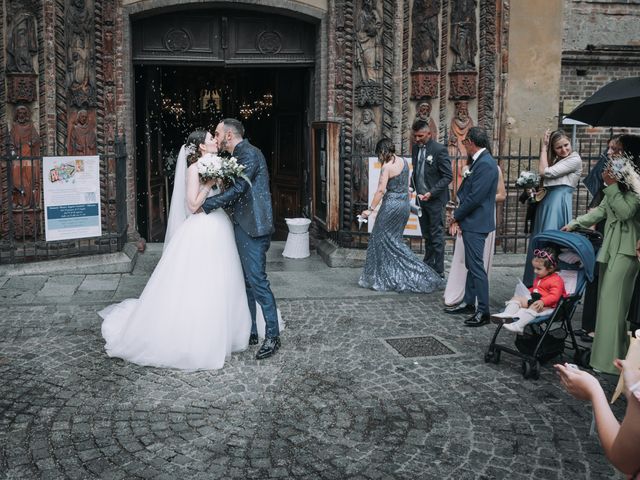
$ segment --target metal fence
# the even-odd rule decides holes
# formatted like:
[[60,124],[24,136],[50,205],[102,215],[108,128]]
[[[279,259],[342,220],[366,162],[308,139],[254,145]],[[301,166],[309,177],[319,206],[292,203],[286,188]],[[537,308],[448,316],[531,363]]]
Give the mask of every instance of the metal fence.
[[[518,199],[524,191],[514,185],[521,171],[537,171],[541,142],[532,140],[509,143],[504,149],[505,153],[494,155],[503,173],[507,196],[506,200],[497,205],[496,251],[506,253],[525,253],[530,235],[525,229],[527,205]],[[345,228],[329,236],[340,246],[355,248],[366,248],[369,235],[366,231],[367,226],[363,225],[361,231],[355,219],[358,213],[367,208],[368,200],[356,198],[353,202],[350,228]],[[606,144],[602,142],[579,142],[575,149],[581,156],[583,162],[582,179],[586,176],[597,162],[601,154],[606,151]],[[574,217],[586,212],[591,200],[591,196],[581,180],[573,195],[573,209]],[[424,242],[422,238],[406,236],[405,241],[415,251],[424,253]],[[455,182],[459,165],[467,162],[466,158],[452,157],[452,164]],[[370,155],[351,155],[352,165],[363,165]],[[448,236],[446,244],[449,251],[453,248],[453,238]]]
[[100,154],[100,173],[101,217],[102,235],[98,237],[58,241],[46,241],[44,227],[43,168],[42,158],[46,156],[30,145],[6,145],[0,156],[0,264],[9,263],[18,263],[103,253],[112,253],[122,250],[127,236],[126,187],[126,143],[124,137],[116,137],[115,142],[107,148],[107,152]]

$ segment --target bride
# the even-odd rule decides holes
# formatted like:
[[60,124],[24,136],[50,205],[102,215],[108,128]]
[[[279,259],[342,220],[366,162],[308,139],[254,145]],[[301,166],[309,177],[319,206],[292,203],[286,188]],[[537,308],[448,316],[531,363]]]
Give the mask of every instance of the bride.
[[209,214],[195,214],[205,199],[215,193],[214,180],[201,184],[196,163],[202,154],[217,152],[216,140],[207,131],[195,131],[189,136],[178,157],[170,212],[163,254],[139,299],[128,299],[104,309],[98,313],[103,319],[102,334],[106,342],[105,350],[110,357],[122,358],[140,365],[176,368],[190,370],[222,368],[227,357],[233,352],[247,349],[251,327],[251,318],[248,306],[241,264],[236,245],[231,221],[222,208]]

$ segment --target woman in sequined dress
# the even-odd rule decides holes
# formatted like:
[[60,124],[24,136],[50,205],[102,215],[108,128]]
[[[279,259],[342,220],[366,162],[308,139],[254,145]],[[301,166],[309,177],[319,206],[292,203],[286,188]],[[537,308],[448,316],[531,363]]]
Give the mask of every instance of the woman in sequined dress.
[[369,241],[364,269],[359,280],[359,286],[380,291],[430,293],[444,288],[444,282],[437,273],[418,258],[403,241],[402,235],[410,214],[409,191],[409,167],[405,160],[396,156],[394,143],[386,137],[377,143],[375,151],[382,164],[381,174],[377,189],[369,209],[362,212],[361,216],[367,218],[381,204]]

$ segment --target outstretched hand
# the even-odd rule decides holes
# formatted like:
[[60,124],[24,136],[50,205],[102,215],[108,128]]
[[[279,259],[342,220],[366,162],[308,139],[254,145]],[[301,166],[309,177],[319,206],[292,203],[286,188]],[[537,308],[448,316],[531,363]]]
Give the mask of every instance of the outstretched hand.
[[563,386],[573,397],[582,400],[592,401],[599,391],[603,390],[596,378],[590,374],[566,363],[564,364],[558,364],[554,365]]
[[633,366],[628,360],[614,359],[614,364],[618,369],[623,377],[624,381],[625,389],[625,395],[629,395],[629,388],[634,385],[640,382],[640,368]]
[[546,148],[549,144],[550,137],[551,133],[551,129],[547,129],[543,137],[543,143]]

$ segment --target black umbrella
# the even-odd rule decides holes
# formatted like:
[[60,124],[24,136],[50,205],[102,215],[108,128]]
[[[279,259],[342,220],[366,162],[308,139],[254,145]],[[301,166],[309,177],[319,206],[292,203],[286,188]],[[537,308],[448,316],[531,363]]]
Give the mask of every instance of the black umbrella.
[[570,113],[567,117],[593,126],[626,127],[640,127],[640,77],[632,77],[614,81],[602,87]]

